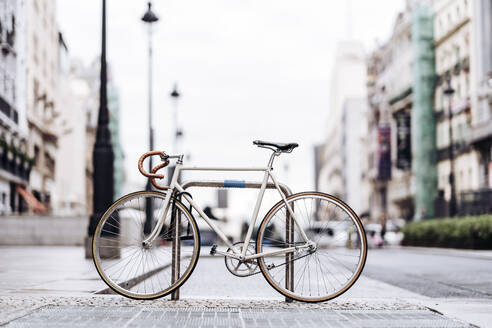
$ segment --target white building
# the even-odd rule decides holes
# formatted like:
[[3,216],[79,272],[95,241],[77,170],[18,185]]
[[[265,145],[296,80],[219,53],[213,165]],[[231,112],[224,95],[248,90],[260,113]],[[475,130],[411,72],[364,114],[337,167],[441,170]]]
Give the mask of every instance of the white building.
[[28,155],[27,142],[27,131],[25,97],[25,78],[24,74],[26,57],[25,41],[25,1],[0,0],[0,58],[0,215],[12,213],[16,214],[27,211],[26,203],[19,192],[19,188],[25,189],[29,178],[29,171],[33,163]]
[[[365,157],[363,147],[360,152],[344,150],[344,140],[354,140],[350,134],[354,133],[358,134],[357,128],[364,124],[360,123],[365,119],[365,115],[357,116],[344,112],[352,106],[346,106],[346,101],[350,99],[364,99],[366,95],[366,73],[365,56],[362,44],[356,41],[343,41],[338,44],[331,81],[329,118],[328,119],[328,133],[321,160],[322,166],[319,175],[319,186],[320,190],[345,199],[356,199],[360,197],[346,192],[352,192],[352,188],[347,189],[346,184],[349,180],[352,187],[358,181],[363,182],[358,170],[353,172],[347,170],[344,164],[349,162],[357,167],[361,166]],[[358,212],[367,210],[357,201],[353,204],[349,204]],[[357,180],[347,179],[348,175],[353,175]],[[344,114],[347,119],[344,127]],[[356,192],[360,195],[360,189]],[[360,112],[365,111],[361,108]]]
[[56,0],[32,0],[26,2],[26,72],[26,88],[28,132],[28,142],[29,152],[36,160],[30,176],[30,187],[33,194],[50,210],[51,202],[50,200],[55,190],[56,154],[57,150],[58,134],[56,126],[60,108],[56,102],[57,94],[59,35],[56,19]]
[[365,147],[367,134],[367,98],[349,98],[344,101],[342,125],[343,137],[342,143],[344,199],[359,215],[368,210],[369,206],[368,199],[369,189],[369,185],[364,178],[364,175],[367,152]]
[[[373,219],[380,220],[384,213],[389,218],[412,218],[414,213],[413,204],[413,181],[411,167],[410,118],[412,114],[413,100],[412,88],[414,76],[412,71],[413,59],[412,38],[411,31],[412,5],[413,1],[408,1],[405,10],[398,14],[389,40],[377,49],[369,56],[368,63],[369,78],[368,83],[368,100],[370,108],[367,145],[368,159],[366,178],[370,184],[369,200],[370,204],[370,215]],[[391,177],[381,179],[380,154],[380,144],[379,135],[381,127],[388,127],[390,132],[390,153]]]
[[473,12],[471,46],[471,73],[474,77],[471,87],[471,98],[472,107],[471,120],[472,128],[471,143],[479,154],[479,164],[478,185],[481,190],[492,190],[492,0],[473,0]]
[[86,163],[86,155],[89,151],[87,143],[87,114],[90,92],[87,82],[80,77],[81,73],[84,69],[81,64],[71,62],[66,47],[63,42],[59,54],[59,70],[57,94],[57,103],[63,110],[58,118],[60,122],[60,131],[58,141],[58,148],[56,160],[56,169],[55,173],[56,191],[52,200],[53,212],[59,215],[71,216],[88,214],[86,176],[87,172]]
[[[436,138],[438,153],[438,189],[444,192],[445,200],[450,200],[451,190],[449,181],[450,171],[449,146],[453,146],[454,160],[454,176],[456,195],[458,199],[461,192],[478,189],[479,185],[479,153],[470,146],[469,141],[472,133],[471,114],[476,109],[472,107],[471,97],[472,93],[472,82],[478,78],[470,67],[476,64],[472,61],[473,55],[471,22],[473,18],[473,8],[478,2],[467,0],[437,0],[433,2],[434,18],[434,37],[436,66],[436,73],[439,78],[435,89],[436,133]],[[449,75],[454,93],[451,100],[443,93],[447,86],[446,75]],[[453,116],[452,121],[452,137],[450,141],[449,108],[451,104]]]

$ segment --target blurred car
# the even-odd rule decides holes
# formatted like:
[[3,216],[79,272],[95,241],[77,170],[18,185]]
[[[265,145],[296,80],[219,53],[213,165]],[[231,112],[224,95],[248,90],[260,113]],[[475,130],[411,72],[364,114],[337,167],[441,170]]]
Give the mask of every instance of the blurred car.
[[372,224],[368,224],[363,228],[365,228],[368,246],[370,248],[375,248],[382,247],[384,243],[382,236],[381,238],[381,233],[382,229],[381,225],[377,223],[370,223]]
[[[384,236],[384,240],[385,244],[392,245],[400,245],[403,238],[403,233],[399,230],[401,230],[400,226],[394,223],[393,220],[388,220],[386,224],[386,232]],[[404,219],[403,222],[405,222]],[[397,221],[399,220],[394,220]]]
[[349,237],[348,224],[343,223],[339,221],[315,221],[317,222],[312,222],[310,227],[306,231],[309,237],[316,241],[318,247],[324,248],[346,246]]

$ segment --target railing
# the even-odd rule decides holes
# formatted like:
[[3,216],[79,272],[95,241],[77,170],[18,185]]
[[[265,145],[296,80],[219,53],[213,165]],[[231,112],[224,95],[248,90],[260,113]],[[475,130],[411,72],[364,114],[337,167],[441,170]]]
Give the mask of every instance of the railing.
[[0,168],[25,181],[28,181],[32,165],[22,158],[15,156],[9,156],[5,149],[2,153],[0,150]]
[[492,189],[487,188],[473,191],[469,191],[461,192],[460,195],[458,211],[460,216],[469,215],[492,214]]
[[[470,145],[463,141],[459,142],[454,142],[452,145],[453,149],[453,156],[456,157],[461,154],[470,150]],[[446,146],[448,147],[441,148],[437,150],[437,158],[438,162],[441,161],[448,160],[449,158],[450,150],[450,146]]]
[[17,110],[8,104],[4,98],[0,96],[0,112],[1,112],[15,123],[18,124],[18,114]]

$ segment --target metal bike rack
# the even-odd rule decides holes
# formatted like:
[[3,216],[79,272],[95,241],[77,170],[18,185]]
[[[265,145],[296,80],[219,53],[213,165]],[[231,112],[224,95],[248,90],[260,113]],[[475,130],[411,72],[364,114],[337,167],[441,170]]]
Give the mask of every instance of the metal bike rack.
[[[182,184],[184,190],[193,187],[231,188],[240,188],[257,189],[261,188],[262,182],[248,182],[240,181],[242,186],[234,185],[225,185],[223,181],[216,180],[212,181],[188,181]],[[175,223],[176,228],[173,236],[172,259],[172,282],[178,280],[180,275],[180,249],[179,245],[180,241],[180,233],[179,229],[180,223],[180,218],[179,216]],[[286,289],[293,291],[294,287],[294,269],[293,254],[285,254],[286,258]],[[287,215],[286,230],[286,243],[292,243],[294,238],[294,227],[293,220],[288,213]],[[284,184],[280,183],[279,186],[283,194],[287,197],[291,195],[292,193],[289,187]],[[179,287],[171,295],[171,300],[179,300]],[[275,184],[267,182],[266,189],[276,189]],[[285,302],[293,302],[291,298],[286,297]]]

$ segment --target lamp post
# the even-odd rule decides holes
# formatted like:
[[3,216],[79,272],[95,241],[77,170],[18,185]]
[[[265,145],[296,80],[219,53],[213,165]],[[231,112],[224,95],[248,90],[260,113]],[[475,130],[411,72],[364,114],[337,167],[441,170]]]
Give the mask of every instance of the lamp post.
[[[148,115],[149,137],[149,150],[152,151],[154,147],[154,131],[152,125],[152,41],[153,23],[157,22],[158,18],[156,14],[152,11],[152,4],[149,0],[147,10],[144,14],[141,19],[144,23],[148,25]],[[151,231],[153,206],[151,198],[147,198],[146,203],[146,221],[144,225],[144,233],[148,235]],[[152,158],[151,156],[149,159],[149,168],[148,172],[151,172],[153,167]],[[146,185],[146,190],[149,192],[152,188],[149,178]]]
[[446,86],[443,92],[447,96],[448,100],[448,112],[449,134],[449,153],[450,169],[449,180],[451,192],[450,198],[449,209],[449,215],[452,217],[456,215],[457,208],[456,199],[455,185],[454,170],[454,155],[453,144],[452,121],[453,117],[452,104],[453,95],[455,91],[451,85],[451,76],[449,70],[445,75]]
[[174,126],[175,130],[174,139],[174,153],[175,151],[178,155],[178,141],[182,135],[182,131],[179,127],[178,118],[178,103],[179,97],[182,95],[178,92],[177,85],[175,82],[173,90],[170,94],[171,99],[172,99],[174,114]]
[[[181,95],[178,91],[177,87],[177,83],[175,83],[172,92],[168,95],[170,95],[173,108],[174,127],[173,146],[173,151],[175,154],[179,154],[179,140],[182,135],[182,131],[179,127],[178,118],[178,102]],[[174,173],[175,165],[173,165],[168,168],[168,181],[170,184],[170,180]],[[177,179],[181,180],[181,176]]]
[[[96,138],[93,150],[93,186],[94,190],[93,195],[93,213],[89,218],[88,237],[86,240],[86,258],[90,258],[92,255],[91,241],[95,231],[98,222],[103,213],[113,203],[114,183],[113,171],[114,157],[109,126],[109,113],[107,103],[107,78],[106,55],[106,1],[102,0],[102,36],[100,64],[100,97],[97,127]],[[108,254],[100,254],[101,257],[113,257],[120,254],[114,254],[110,251],[115,248],[108,248]],[[119,225],[117,224],[112,228],[116,230],[106,232],[114,235],[119,231]]]

